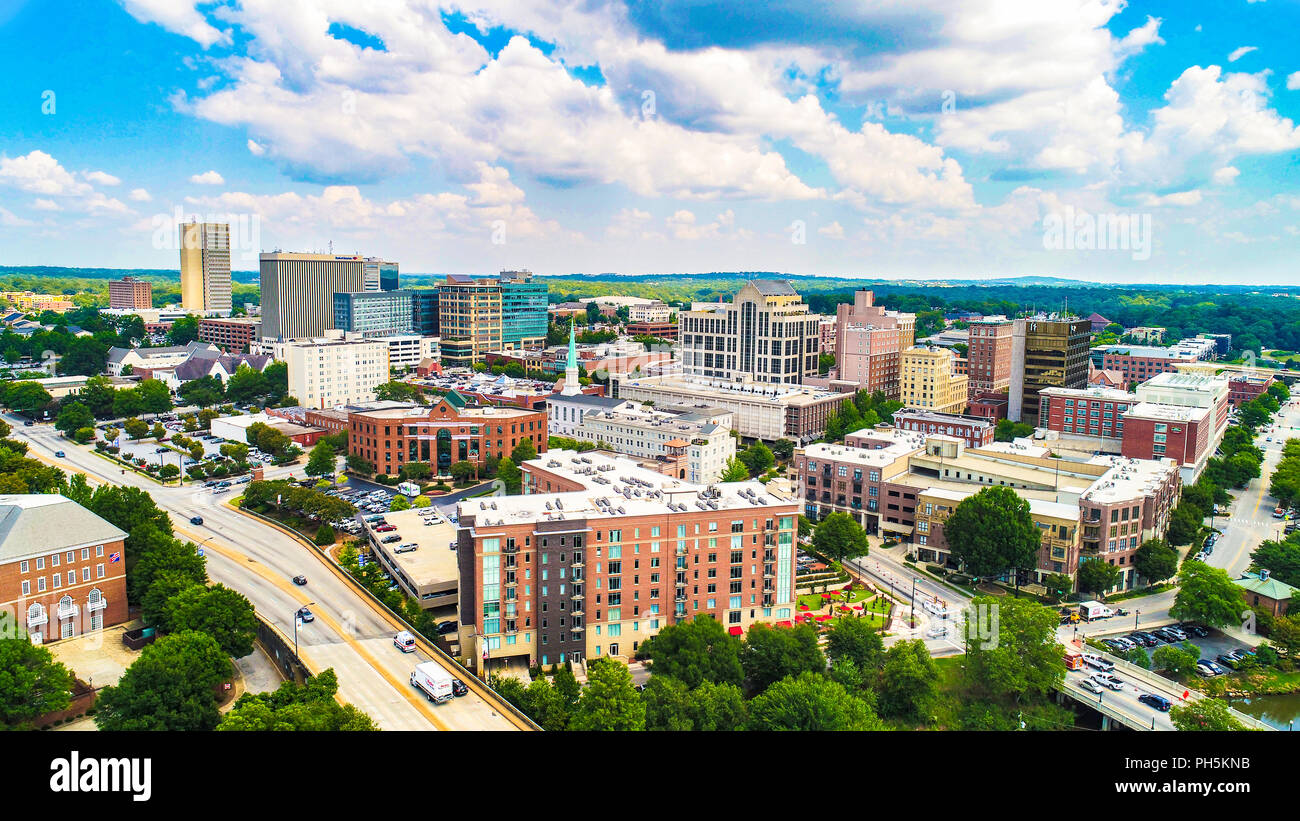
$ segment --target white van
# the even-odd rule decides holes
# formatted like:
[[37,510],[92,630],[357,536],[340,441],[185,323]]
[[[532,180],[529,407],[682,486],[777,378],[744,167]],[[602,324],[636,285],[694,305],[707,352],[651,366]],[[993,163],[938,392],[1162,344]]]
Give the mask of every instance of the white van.
[[416,652],[416,640],[413,634],[404,630],[396,634],[393,640],[396,647],[404,653]]

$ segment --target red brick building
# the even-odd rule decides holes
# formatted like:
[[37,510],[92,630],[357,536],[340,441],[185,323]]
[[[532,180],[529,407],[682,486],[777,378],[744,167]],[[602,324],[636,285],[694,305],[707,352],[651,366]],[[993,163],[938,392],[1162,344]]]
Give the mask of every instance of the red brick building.
[[675,340],[679,338],[679,325],[674,322],[661,322],[644,321],[640,322],[630,323],[626,326],[626,333],[631,336],[649,335],[660,339]]
[[1235,408],[1262,395],[1277,380],[1271,375],[1260,376],[1249,374],[1237,374],[1229,377],[1229,403]]
[[152,293],[150,283],[130,277],[125,277],[120,280],[109,280],[109,289],[110,309],[148,309],[152,307]]
[[56,494],[0,495],[0,612],[10,613],[36,643],[76,636],[127,621],[124,544],[126,533],[78,504]]
[[[995,421],[984,417],[966,415],[941,413],[912,409],[905,409],[893,413],[894,425],[900,430],[930,434],[940,434],[963,439],[968,447],[973,448],[983,447],[995,441]],[[846,438],[846,444],[855,444],[851,436]]]
[[1166,457],[1173,459],[1181,466],[1194,466],[1197,473],[1217,445],[1215,420],[1212,409],[1141,403],[1130,408],[1124,417],[1123,456],[1142,459],[1152,459]]
[[970,323],[967,355],[968,397],[972,399],[983,393],[1006,393],[1009,389],[1011,377],[1014,322],[1005,319],[990,318]]
[[200,341],[210,342],[228,353],[239,353],[248,352],[250,344],[260,338],[261,326],[261,319],[238,317],[240,318],[202,318],[199,323],[198,337]]
[[967,411],[968,415],[989,419],[995,423],[1000,420],[1008,417],[1009,397],[1006,392],[980,392],[972,397],[968,403]]
[[452,463],[462,460],[480,464],[489,456],[507,457],[520,441],[531,438],[538,454],[547,449],[547,411],[507,407],[466,406],[457,394],[448,394],[431,407],[411,406],[349,413],[348,451],[373,463],[378,473],[397,474],[405,463],[418,462],[429,463],[437,473],[445,475]]

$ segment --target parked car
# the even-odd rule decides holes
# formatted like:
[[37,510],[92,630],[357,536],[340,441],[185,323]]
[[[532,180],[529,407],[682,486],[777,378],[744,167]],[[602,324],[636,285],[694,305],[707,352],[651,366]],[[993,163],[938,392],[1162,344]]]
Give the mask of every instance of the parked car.
[[391,532],[396,530],[395,526],[390,524],[383,524],[376,527],[375,530],[376,532],[385,533]]
[[1203,659],[1197,661],[1196,666],[1196,672],[1205,677],[1212,677],[1220,674],[1225,671],[1213,662]]
[[1203,638],[1209,635],[1208,629],[1201,625],[1194,623],[1184,623],[1179,625],[1180,629],[1189,634],[1194,636]]
[[298,617],[302,622],[306,623],[314,621],[314,615],[307,606],[304,606],[298,610]]
[[454,621],[446,621],[439,623],[436,629],[439,635],[445,635],[456,632],[458,628],[457,622],[453,620]]
[[1128,639],[1138,645],[1145,647],[1152,647],[1157,645],[1157,640],[1148,634],[1140,632],[1135,632],[1127,636]]
[[407,553],[417,551],[419,546],[418,543],[403,543],[392,551],[396,554]]
[[401,538],[400,534],[392,533],[383,537],[380,542],[384,544],[389,544],[397,542],[400,542]]
[[1162,712],[1168,712],[1171,706],[1170,701],[1165,697],[1153,694],[1140,694],[1139,701]]
[[1229,654],[1222,654],[1216,657],[1216,661],[1220,664],[1234,670],[1238,669],[1240,665],[1240,659]]
[[458,679],[453,678],[452,687],[452,692],[455,697],[460,697],[468,694],[469,689],[465,683]]
[[296,585],[303,586],[307,584],[307,580],[305,576],[300,574],[301,575],[294,576],[292,580]]

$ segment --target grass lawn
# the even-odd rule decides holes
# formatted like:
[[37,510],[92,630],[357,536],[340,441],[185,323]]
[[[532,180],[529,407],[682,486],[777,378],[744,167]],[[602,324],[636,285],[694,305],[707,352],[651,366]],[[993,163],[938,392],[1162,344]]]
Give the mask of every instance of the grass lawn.
[[1245,692],[1253,695],[1284,694],[1300,692],[1300,671],[1287,672],[1274,668],[1265,668],[1246,672],[1235,672],[1209,679],[1199,679],[1197,686],[1209,695],[1222,696],[1229,692]]

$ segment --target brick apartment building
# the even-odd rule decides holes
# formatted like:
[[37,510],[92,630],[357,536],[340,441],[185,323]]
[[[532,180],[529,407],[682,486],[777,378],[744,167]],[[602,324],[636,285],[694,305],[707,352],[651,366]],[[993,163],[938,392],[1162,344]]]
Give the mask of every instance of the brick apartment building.
[[555,450],[524,465],[526,495],[460,502],[457,556],[459,561],[461,640],[475,659],[488,658],[488,665],[554,664],[603,657],[630,659],[642,643],[666,625],[709,614],[736,636],[755,622],[790,623],[794,616],[794,580],[799,501],[754,481],[705,487],[644,470],[628,460]]
[[505,407],[466,406],[457,394],[448,394],[431,407],[409,406],[351,412],[348,418],[348,451],[373,463],[378,473],[397,474],[405,463],[416,462],[429,463],[436,473],[445,475],[452,463],[464,460],[482,465],[487,456],[506,457],[522,440],[531,439],[539,454],[547,449],[547,411]]
[[125,277],[120,280],[109,280],[109,293],[110,309],[152,309],[152,291],[150,283],[130,277]]
[[56,494],[0,495],[0,611],[12,614],[36,643],[76,636],[127,621],[124,545],[126,533],[74,502]]

